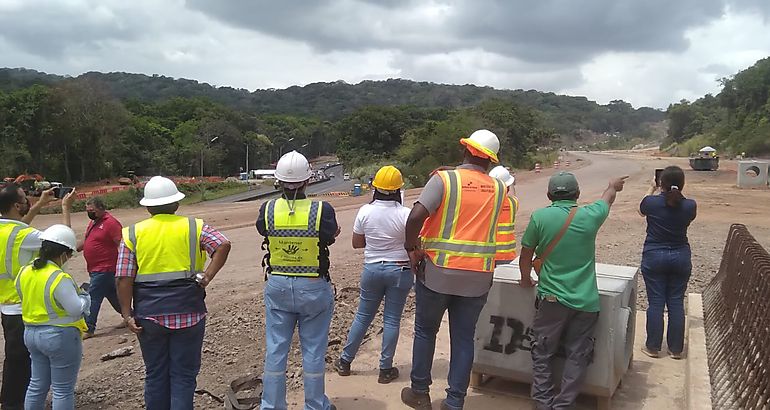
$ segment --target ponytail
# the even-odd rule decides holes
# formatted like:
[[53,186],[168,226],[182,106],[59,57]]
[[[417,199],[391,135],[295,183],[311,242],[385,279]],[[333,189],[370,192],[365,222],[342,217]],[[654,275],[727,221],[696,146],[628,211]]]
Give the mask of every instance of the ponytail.
[[33,262],[33,268],[36,270],[41,269],[46,266],[49,262],[65,253],[72,252],[69,248],[63,245],[51,241],[43,240],[40,250],[39,255]]
[[37,257],[33,262],[33,268],[36,270],[41,269],[47,265],[48,261],[47,259],[44,259],[40,257]]
[[674,185],[671,189],[664,194],[665,198],[666,206],[672,208],[678,208],[684,198],[684,197],[679,189],[679,187]]
[[685,181],[684,171],[679,166],[669,166],[664,169],[660,177],[660,182],[665,198],[666,206],[672,208],[678,208],[684,198],[682,191]]
[[372,203],[376,200],[389,201],[398,202],[396,203],[402,204],[401,191],[400,189],[392,191],[384,192],[378,189],[374,189],[373,195],[372,199],[370,203]]

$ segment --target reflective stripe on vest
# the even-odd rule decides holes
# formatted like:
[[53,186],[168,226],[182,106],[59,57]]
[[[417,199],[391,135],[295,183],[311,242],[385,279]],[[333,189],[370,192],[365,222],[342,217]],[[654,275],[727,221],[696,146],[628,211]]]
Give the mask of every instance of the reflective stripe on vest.
[[514,259],[516,255],[515,221],[515,216],[517,208],[517,203],[515,199],[506,196],[500,216],[500,222],[497,227],[497,251],[496,260],[504,260],[508,261]]
[[438,172],[444,184],[444,196],[436,214],[428,218],[421,233],[424,249],[436,266],[447,268],[488,272],[492,272],[497,248],[496,240],[498,221],[505,193],[505,187],[502,182],[483,173],[465,169]]
[[23,264],[29,263],[31,261],[19,261],[19,255],[21,251],[21,247],[28,234],[36,229],[18,223],[10,222],[3,222],[0,226],[0,266],[0,303],[5,304],[16,304],[20,302],[13,282],[18,274]]
[[71,286],[80,294],[73,279],[54,264],[49,262],[46,266],[40,269],[35,269],[31,264],[22,268],[16,280],[15,287],[22,302],[22,318],[25,324],[34,326],[47,325],[76,327],[85,332],[87,328],[83,316],[69,316],[54,298],[54,293],[57,286]]
[[14,276],[12,275],[14,262],[14,254],[18,259],[18,251],[16,250],[14,245],[16,241],[18,235],[21,230],[23,226],[17,225],[13,227],[4,247],[5,251],[4,256],[4,269],[0,275],[0,279],[4,279],[13,280]]
[[319,242],[322,203],[305,199],[294,201],[293,213],[289,208],[287,199],[270,200],[266,206],[266,232],[269,245],[269,257],[268,262],[269,272],[275,275],[313,277],[319,277],[319,259],[320,255]]
[[[165,281],[194,278],[197,273],[202,271],[205,257],[199,246],[202,221],[191,217],[187,218],[173,215],[156,215],[156,216],[124,229],[124,242],[127,238],[126,246],[137,254],[137,275],[133,281],[138,282],[146,282]],[[176,232],[177,236],[165,237],[161,238],[153,230],[161,226],[173,229],[181,229],[180,219],[186,219],[185,233],[188,250],[183,262],[178,263],[175,270],[164,271],[155,266],[147,266],[151,261],[147,263],[142,258],[146,255],[139,247],[139,242],[144,246],[159,245],[171,245],[164,242],[159,243],[152,243],[157,240],[174,240],[183,234]],[[137,226],[141,223],[140,231],[148,236],[140,242],[137,233]],[[171,248],[175,253],[177,249]],[[152,245],[144,245],[148,242]]]

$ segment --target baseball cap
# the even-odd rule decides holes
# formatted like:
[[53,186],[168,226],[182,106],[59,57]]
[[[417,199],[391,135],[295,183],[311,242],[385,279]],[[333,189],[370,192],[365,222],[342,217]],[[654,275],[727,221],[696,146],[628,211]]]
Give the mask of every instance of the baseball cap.
[[570,196],[576,194],[579,188],[577,180],[573,173],[562,171],[550,177],[548,188],[548,193],[553,196],[560,197]]

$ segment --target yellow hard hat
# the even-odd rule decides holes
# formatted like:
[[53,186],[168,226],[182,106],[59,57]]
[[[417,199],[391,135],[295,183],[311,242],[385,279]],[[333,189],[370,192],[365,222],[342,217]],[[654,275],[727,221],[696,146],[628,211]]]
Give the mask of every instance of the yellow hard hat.
[[378,189],[386,191],[395,191],[403,187],[404,184],[401,172],[395,167],[390,165],[386,165],[378,170],[372,182],[372,186]]

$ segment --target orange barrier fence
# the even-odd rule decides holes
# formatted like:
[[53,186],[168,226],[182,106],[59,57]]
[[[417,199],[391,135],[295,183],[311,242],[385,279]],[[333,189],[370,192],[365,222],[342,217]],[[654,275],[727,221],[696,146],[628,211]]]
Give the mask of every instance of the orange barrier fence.
[[350,196],[350,192],[327,192],[325,193],[315,194],[311,194],[307,195],[310,197],[325,196],[331,196],[346,197]]

